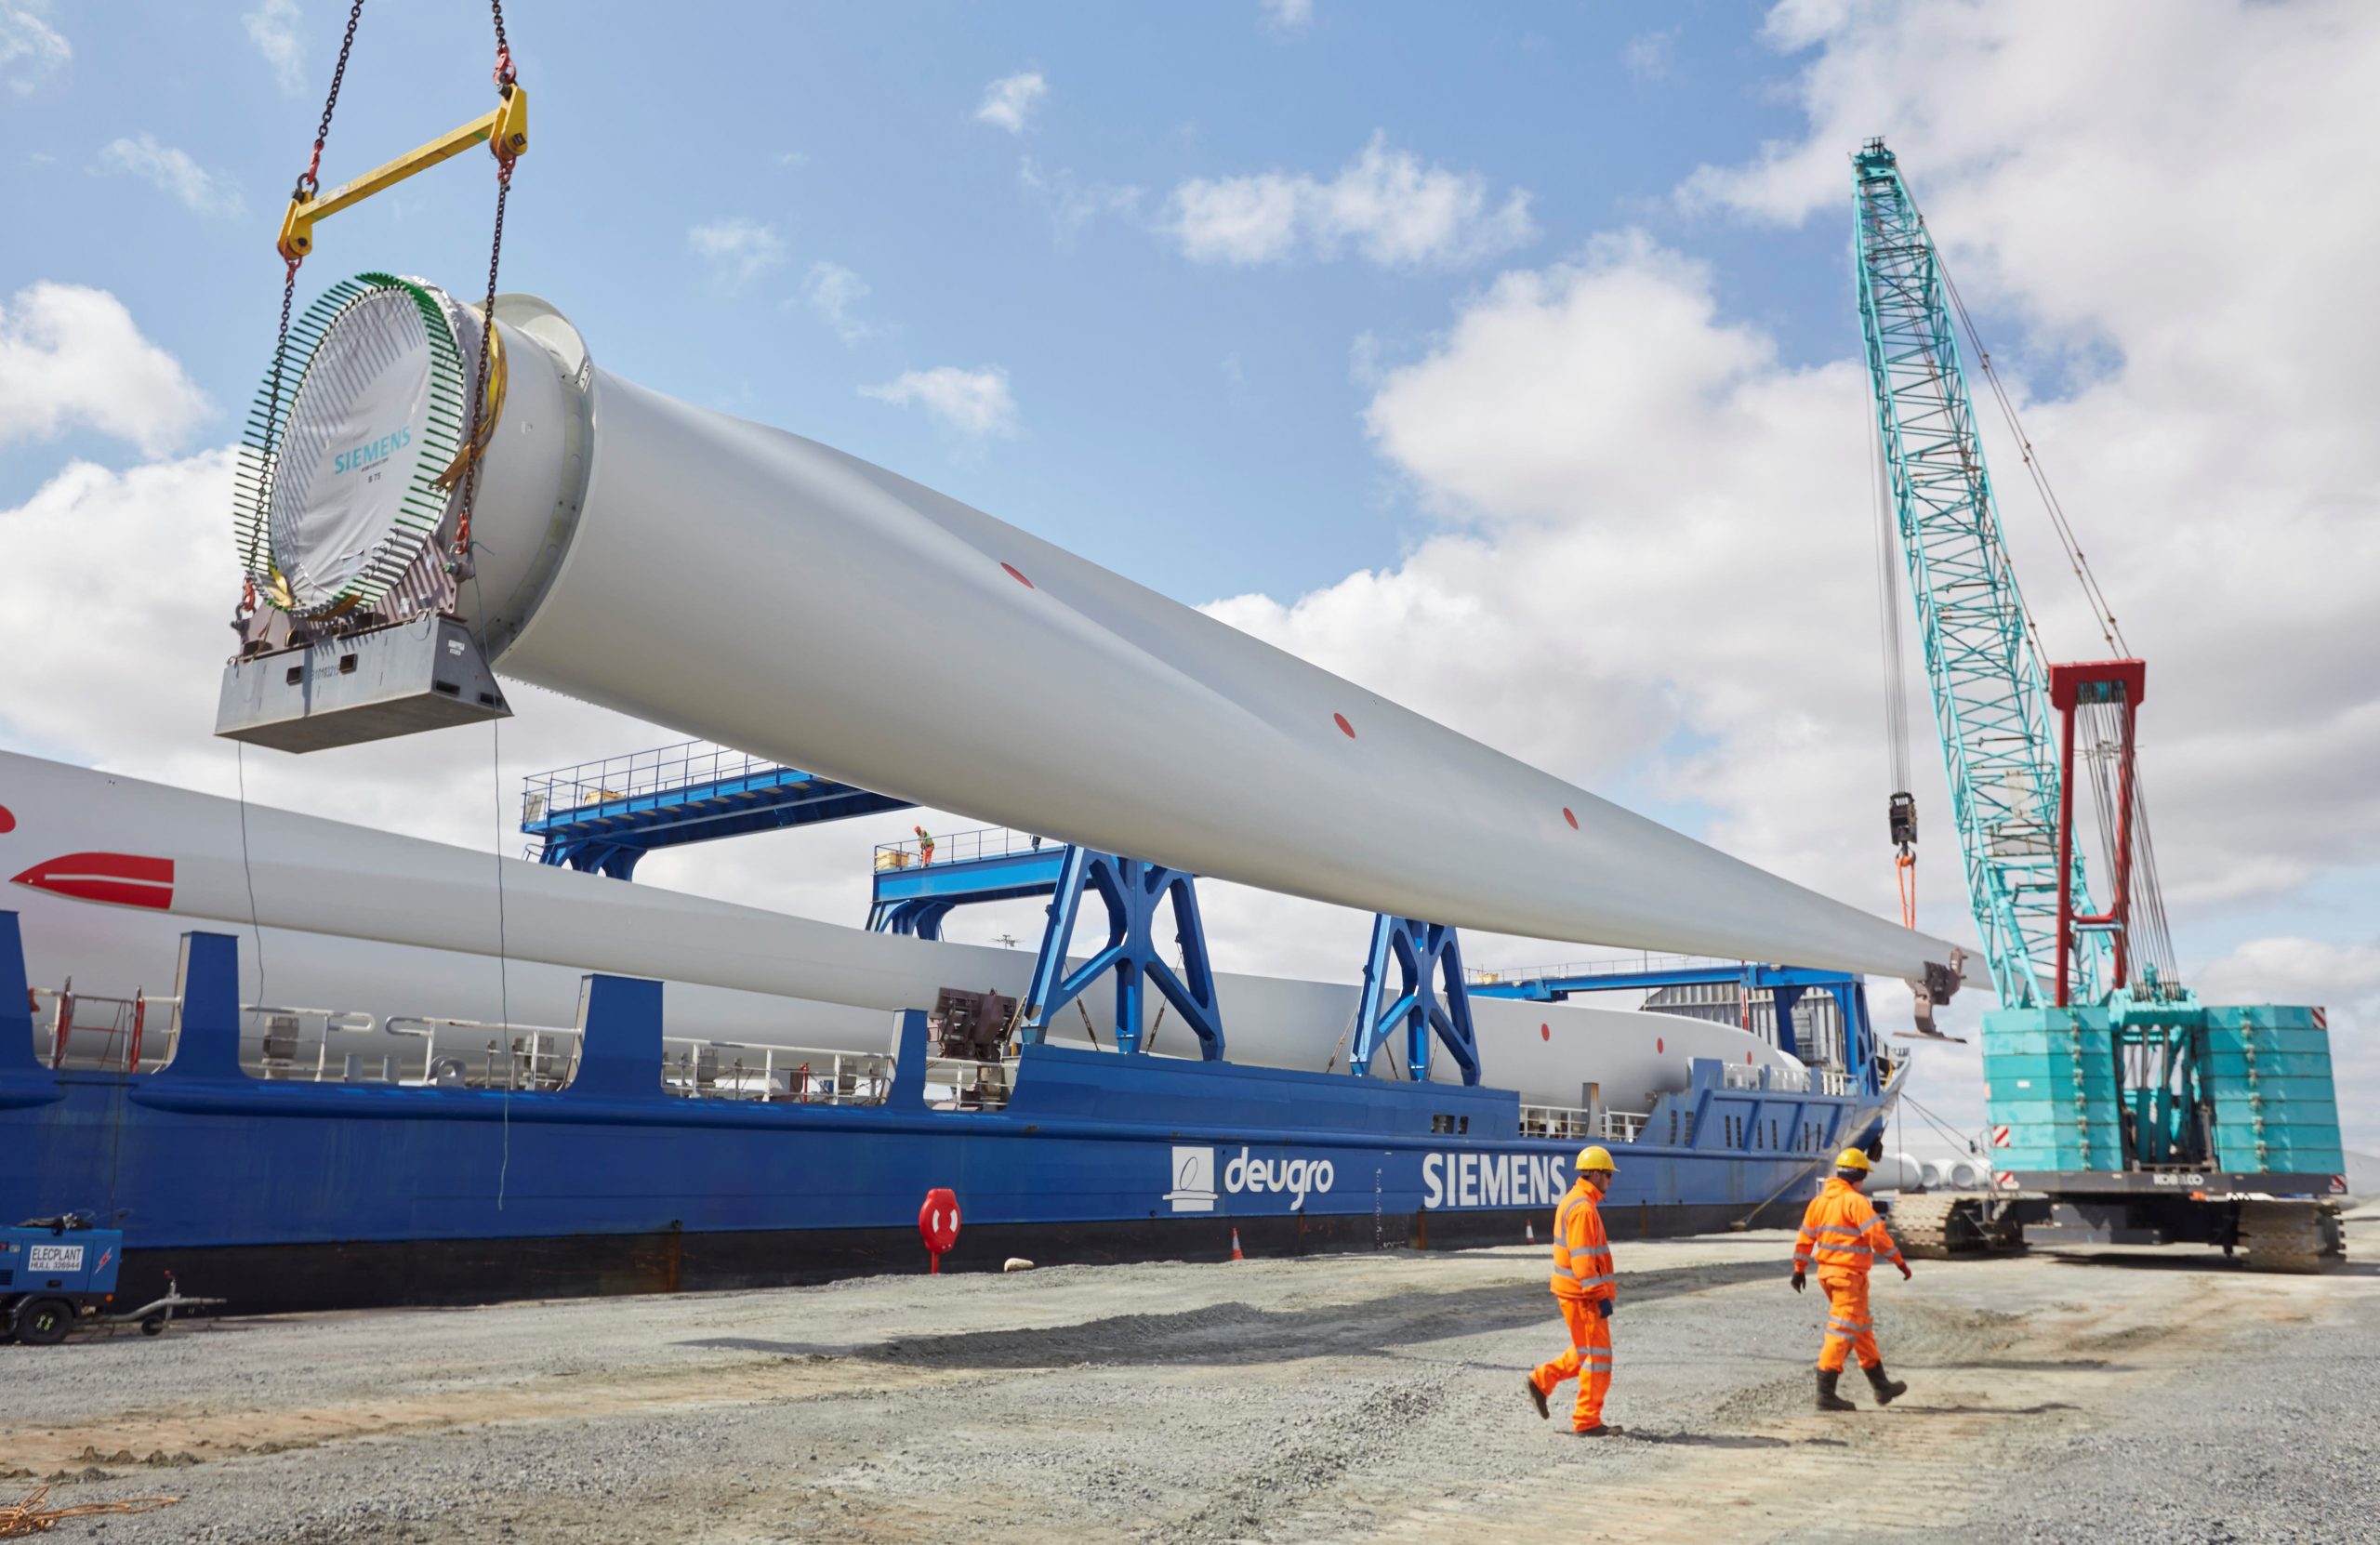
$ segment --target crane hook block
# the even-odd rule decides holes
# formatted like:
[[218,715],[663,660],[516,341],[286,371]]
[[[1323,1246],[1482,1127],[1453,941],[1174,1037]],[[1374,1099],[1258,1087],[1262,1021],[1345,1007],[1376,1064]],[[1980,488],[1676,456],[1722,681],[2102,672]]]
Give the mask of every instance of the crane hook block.
[[482,142],[487,143],[493,155],[507,167],[527,150],[529,141],[526,91],[515,82],[501,87],[502,100],[495,110],[323,195],[302,185],[292,196],[277,243],[281,256],[294,262],[301,260],[313,251],[313,224]]
[[1913,794],[1907,792],[1896,792],[1890,796],[1888,814],[1891,842],[1904,849],[1914,845],[1918,839],[1917,808]]

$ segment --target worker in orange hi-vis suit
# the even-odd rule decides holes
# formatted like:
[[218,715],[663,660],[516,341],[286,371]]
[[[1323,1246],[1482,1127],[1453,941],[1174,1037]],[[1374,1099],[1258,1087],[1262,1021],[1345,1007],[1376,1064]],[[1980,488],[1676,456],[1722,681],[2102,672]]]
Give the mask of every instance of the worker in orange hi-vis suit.
[[1612,1374],[1612,1346],[1608,1321],[1616,1304],[1615,1276],[1609,1243],[1599,1216],[1598,1204],[1617,1172],[1607,1150],[1597,1144],[1582,1150],[1576,1158],[1577,1181],[1559,1205],[1553,1233],[1553,1274],[1551,1285],[1569,1333],[1570,1350],[1535,1369],[1527,1379],[1527,1393],[1540,1418],[1550,1418],[1548,1396],[1565,1380],[1577,1378],[1579,1384],[1571,1428],[1579,1435],[1598,1437],[1619,1434],[1623,1429],[1603,1421],[1601,1413]]
[[1849,1147],[1837,1155],[1835,1174],[1808,1206],[1797,1238],[1791,1284],[1796,1292],[1805,1291],[1806,1274],[1814,1264],[1830,1301],[1829,1324],[1818,1361],[1816,1408],[1823,1413],[1856,1409],[1836,1389],[1847,1355],[1855,1353],[1881,1406],[1908,1392],[1906,1382],[1890,1380],[1884,1367],[1873,1331],[1869,1295],[1870,1272],[1877,1258],[1888,1260],[1906,1279],[1912,1275],[1879,1213],[1858,1189],[1871,1172],[1868,1155]]

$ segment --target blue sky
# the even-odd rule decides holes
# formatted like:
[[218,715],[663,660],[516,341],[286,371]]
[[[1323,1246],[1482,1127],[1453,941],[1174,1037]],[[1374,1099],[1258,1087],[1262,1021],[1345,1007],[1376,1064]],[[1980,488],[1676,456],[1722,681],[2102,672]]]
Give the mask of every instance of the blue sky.
[[[2380,507],[2367,422],[2380,382],[2360,306],[2380,205],[2339,193],[2380,180],[2380,12],[2341,0],[2069,4],[1398,5],[678,7],[515,2],[509,20],[534,125],[513,199],[503,277],[562,306],[607,367],[653,388],[815,437],[934,485],[1531,760],[1829,892],[1889,912],[1864,390],[1847,260],[1847,152],[1890,135],[2152,680],[2144,750],[2184,971],[2216,996],[2329,1005],[2352,1129],[2380,1147]],[[0,701],[7,743],[221,789],[233,769],[202,729],[234,576],[223,534],[224,459],[269,351],[281,277],[271,239],[318,112],[344,9],[318,0],[185,5],[0,0],[0,656],[22,662]],[[486,14],[454,0],[368,8],[324,170],[328,185],[486,109]],[[324,224],[298,298],[364,268],[411,271],[478,294],[493,179],[475,152]],[[250,768],[273,800],[477,841],[486,778],[432,745]],[[839,918],[857,913],[871,828],[731,846],[668,881]],[[1227,967],[1345,977],[1349,919],[1237,894],[1209,905]],[[2096,640],[2006,436],[1986,422],[2013,548],[2053,655],[2087,656]],[[672,738],[662,730],[551,705],[507,730],[505,776]],[[1968,934],[1937,759],[1915,705],[1924,927]],[[1944,1063],[1928,1101],[1976,1116],[1973,1061]],[[107,649],[50,667],[60,639],[92,639],[91,596],[105,595]],[[1475,962],[1557,957],[1571,946],[1481,940]]]
[[[536,137],[516,183],[505,277],[563,301],[624,375],[905,468],[1188,601],[1250,588],[1294,594],[1397,554],[1415,531],[1411,498],[1378,469],[1359,419],[1369,390],[1350,373],[1356,338],[1374,337],[1382,366],[1419,351],[1490,267],[1452,260],[1385,268],[1354,259],[1246,268],[1192,261],[1151,227],[1182,180],[1288,169],[1329,177],[1382,132],[1392,149],[1527,197],[1534,235],[1499,255],[1518,259],[1567,253],[1597,231],[1634,222],[1717,259],[1728,306],[1770,325],[1790,355],[1839,352],[1849,330],[1839,222],[1761,236],[1672,211],[1666,195],[1688,172],[1792,127],[1778,57],[1752,41],[1753,7],[1320,7],[1305,26],[1281,26],[1257,5],[1084,11],[1079,6],[688,7],[666,28],[648,6],[514,4],[509,23]],[[310,136],[337,42],[333,8],[311,3],[298,17],[303,86],[284,92],[270,63],[223,7],[158,5],[52,12],[75,54],[29,92],[0,97],[9,146],[0,200],[55,215],[0,229],[0,274],[72,276],[117,295],[210,398],[222,434],[245,406],[270,338],[281,275],[270,239]],[[487,107],[485,12],[442,0],[367,10],[324,169],[326,185]],[[300,296],[363,266],[431,274],[475,294],[492,197],[484,161],[473,155],[326,223]],[[857,390],[918,367],[1004,367],[1018,408],[1015,438],[972,444]],[[190,210],[94,155],[98,136],[153,134],[237,194],[244,214]],[[746,282],[725,284],[690,249],[688,231],[738,219],[768,228],[781,256]],[[849,311],[870,333],[847,346],[800,297],[819,262],[848,269],[868,291]],[[987,82],[1030,71],[1049,86],[1018,134],[976,118]],[[0,500],[20,498],[56,466],[52,446],[0,459]],[[1140,189],[1135,210],[1104,207],[1066,236],[1052,203],[1108,196]],[[109,460],[121,448],[73,438],[62,448]]]

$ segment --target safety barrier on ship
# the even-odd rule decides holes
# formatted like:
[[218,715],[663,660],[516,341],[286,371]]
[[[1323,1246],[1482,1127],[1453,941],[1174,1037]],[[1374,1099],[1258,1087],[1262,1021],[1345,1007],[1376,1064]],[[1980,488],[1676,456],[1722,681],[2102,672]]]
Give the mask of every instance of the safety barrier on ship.
[[685,1097],[826,1105],[876,1105],[889,1098],[894,1060],[887,1054],[767,1046],[682,1037],[664,1037],[663,1085],[670,1093]]
[[1633,1142],[1649,1119],[1649,1114],[1523,1103],[1519,1108],[1519,1132],[1520,1136],[1580,1141],[1593,1140]]
[[[554,1092],[568,1088],[578,1071],[582,1037],[579,1029],[410,1015],[380,1020],[370,1012],[299,1006],[243,1004],[242,1067],[259,1081]],[[896,1059],[887,1053],[665,1037],[660,1087],[682,1098],[808,1105],[880,1106],[889,1099]],[[178,1042],[178,997],[116,998],[75,994],[70,989],[34,989],[37,1055],[51,1068],[153,1075],[170,1063]],[[925,1063],[924,1092],[929,1108],[959,1112],[1004,1110],[1015,1088],[1017,1059],[932,1058]]]

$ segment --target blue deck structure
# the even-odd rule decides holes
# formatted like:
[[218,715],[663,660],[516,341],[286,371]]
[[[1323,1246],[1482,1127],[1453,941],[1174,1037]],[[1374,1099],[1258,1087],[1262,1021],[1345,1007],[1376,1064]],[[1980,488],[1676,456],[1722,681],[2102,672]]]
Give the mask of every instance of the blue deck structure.
[[[1026,1043],[1039,1043],[1051,1016],[1106,975],[1115,979],[1115,1015],[1110,1031],[1119,1050],[1141,1050],[1144,997],[1151,982],[1197,1037],[1204,1059],[1221,1061],[1224,1042],[1193,875],[1165,866],[1002,828],[982,828],[928,841],[879,844],[875,855],[870,929],[938,940],[947,914],[959,905],[1047,896],[1046,922],[1018,1028]],[[1067,956],[1086,893],[1104,902],[1109,927],[1106,942],[1078,965]],[[1177,966],[1166,958],[1156,938],[1160,917],[1171,910]]]
[[1873,1063],[1876,1037],[1861,978],[1844,972],[1752,962],[1643,955],[1513,971],[1471,973],[1468,995],[1539,1002],[1564,1002],[1576,993],[1657,989],[1702,984],[1736,985],[1747,1003],[1755,991],[1769,991],[1775,1006],[1777,1048],[1789,1055],[1802,1057],[1792,1018],[1795,1005],[1807,993],[1819,992],[1834,998],[1844,1024],[1845,1063],[1855,1073],[1866,1066],[1869,1089],[1876,1089]]
[[909,802],[704,742],[689,742],[526,777],[521,829],[542,844],[536,856],[545,864],[629,879],[644,852],[661,848],[913,808]]

